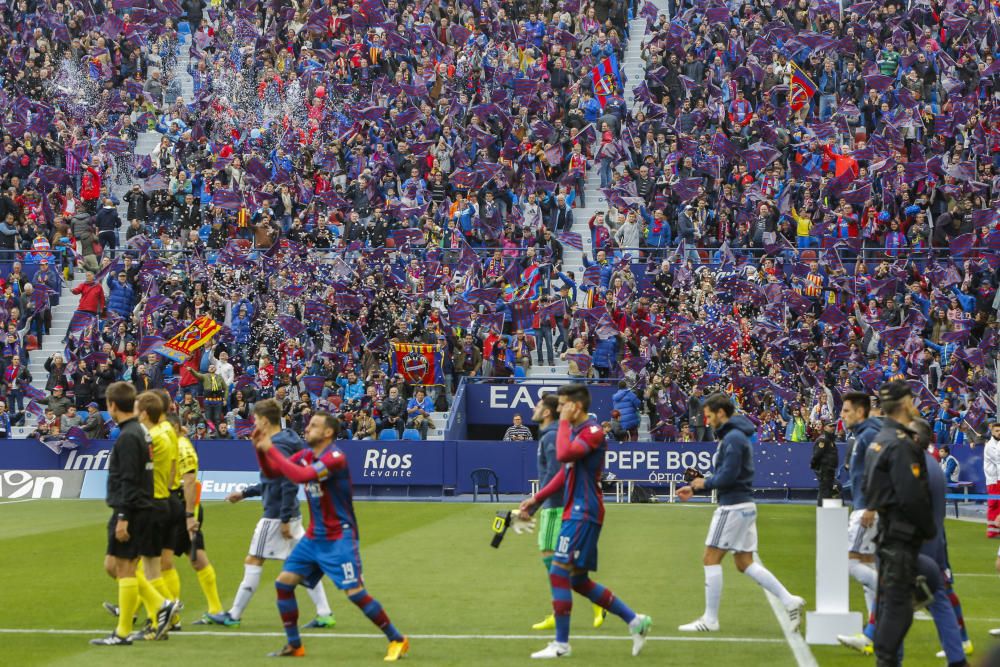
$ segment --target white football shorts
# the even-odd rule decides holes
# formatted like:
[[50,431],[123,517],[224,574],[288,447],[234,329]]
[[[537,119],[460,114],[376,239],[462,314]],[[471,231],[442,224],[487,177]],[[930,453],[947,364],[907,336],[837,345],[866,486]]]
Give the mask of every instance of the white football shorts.
[[747,502],[733,505],[719,506],[714,513],[705,543],[707,546],[731,552],[757,552],[758,542],[756,524],[757,509],[755,503]]
[[865,510],[853,510],[849,516],[848,535],[848,551],[866,555],[873,555],[876,550],[875,539],[877,532],[878,519],[877,514],[872,525],[866,529],[861,525],[861,518]]
[[280,519],[261,518],[257,524],[248,551],[249,555],[258,558],[272,560],[285,560],[297,542],[304,536],[305,532],[302,523],[301,517],[295,517],[289,524],[293,538],[287,539],[283,537],[280,529],[281,523]]

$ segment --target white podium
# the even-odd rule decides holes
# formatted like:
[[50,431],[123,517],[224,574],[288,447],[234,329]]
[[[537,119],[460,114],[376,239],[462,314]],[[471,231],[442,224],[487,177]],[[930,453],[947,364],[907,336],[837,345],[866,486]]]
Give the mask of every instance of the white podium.
[[839,499],[824,499],[823,506],[816,509],[816,583],[815,610],[806,613],[806,641],[810,644],[837,645],[837,634],[852,635],[862,631],[862,613],[850,611],[849,598],[848,547],[847,535],[848,521],[848,510]]

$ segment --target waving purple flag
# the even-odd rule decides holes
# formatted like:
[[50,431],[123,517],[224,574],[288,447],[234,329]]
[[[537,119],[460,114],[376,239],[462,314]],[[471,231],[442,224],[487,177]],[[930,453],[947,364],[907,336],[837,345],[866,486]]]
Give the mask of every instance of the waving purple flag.
[[298,336],[305,330],[305,326],[296,318],[288,315],[278,316],[276,321],[281,328],[289,335],[287,336],[294,338]]

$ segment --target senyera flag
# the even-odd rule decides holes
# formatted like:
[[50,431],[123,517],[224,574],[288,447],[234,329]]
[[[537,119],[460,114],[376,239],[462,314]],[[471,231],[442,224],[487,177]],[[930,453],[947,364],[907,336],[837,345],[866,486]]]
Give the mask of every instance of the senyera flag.
[[390,360],[391,374],[401,374],[406,382],[417,385],[439,385],[443,384],[442,360],[441,353],[437,345],[402,343],[393,342],[390,354]]
[[616,55],[611,55],[600,60],[592,69],[592,79],[594,94],[603,109],[606,105],[611,96],[623,96],[624,88]]
[[789,101],[792,110],[796,112],[808,104],[817,91],[817,86],[809,77],[806,73],[802,70],[793,62],[792,69]]
[[168,341],[159,346],[155,351],[171,360],[181,363],[187,360],[190,354],[208,342],[222,327],[209,316],[202,316]]

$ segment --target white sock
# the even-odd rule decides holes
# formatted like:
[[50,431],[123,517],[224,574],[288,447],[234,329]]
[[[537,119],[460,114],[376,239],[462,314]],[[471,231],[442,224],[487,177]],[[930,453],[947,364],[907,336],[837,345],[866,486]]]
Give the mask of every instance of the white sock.
[[755,581],[763,588],[777,597],[778,597],[783,605],[788,606],[791,602],[793,597],[775,576],[763,566],[757,562],[753,562],[745,571],[744,573]]
[[318,616],[330,616],[332,612],[326,596],[325,591],[322,585],[322,581],[319,581],[314,588],[306,588],[307,593],[313,602],[316,608]]
[[230,616],[234,619],[240,619],[243,612],[256,591],[259,584],[263,568],[262,566],[245,564],[244,569],[245,570],[243,579],[240,584],[234,600],[233,605],[229,612]]
[[722,565],[712,565],[704,566],[705,582],[705,612],[703,616],[704,620],[717,623],[723,584],[723,574]]
[[849,572],[850,576],[863,585],[866,607],[870,616],[874,606],[877,587],[877,572],[870,564],[854,559],[849,559]]

